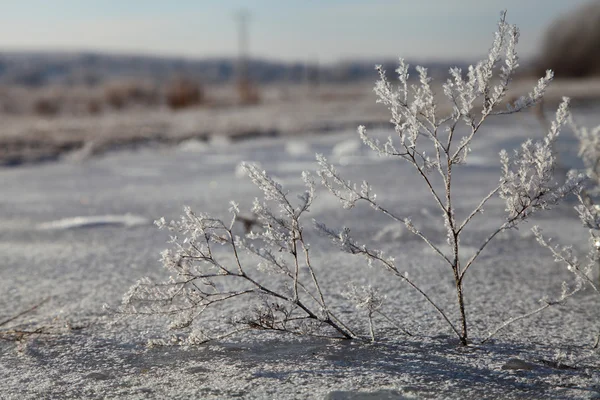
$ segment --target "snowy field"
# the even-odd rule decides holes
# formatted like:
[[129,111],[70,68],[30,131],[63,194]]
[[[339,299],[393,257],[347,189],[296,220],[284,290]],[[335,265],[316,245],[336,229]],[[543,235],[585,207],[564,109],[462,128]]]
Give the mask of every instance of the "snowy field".
[[[125,320],[103,309],[103,303],[116,308],[124,292],[142,276],[166,279],[158,254],[167,247],[168,234],[152,225],[156,218],[177,219],[184,205],[227,218],[228,201],[236,200],[244,214],[259,191],[240,172],[240,161],[256,161],[291,192],[302,191],[301,170],[315,170],[314,153],[322,153],[353,181],[369,180],[380,200],[400,215],[410,216],[417,227],[443,247],[445,242],[445,230],[423,184],[406,163],[374,156],[351,131],[327,134],[253,140],[244,142],[187,142],[175,148],[112,153],[80,163],[69,161],[0,170],[0,323],[38,304],[36,308],[0,326],[0,399],[75,398],[236,398],[283,399],[526,398],[600,398],[600,356],[592,345],[600,330],[598,296],[587,289],[565,303],[510,326],[484,345],[462,347],[442,320],[413,290],[380,268],[369,268],[362,259],[341,253],[309,228],[314,264],[326,295],[343,320],[367,333],[364,316],[340,296],[348,283],[372,284],[388,296],[383,310],[414,336],[407,336],[383,321],[376,321],[377,342],[339,341],[253,332],[196,347],[146,347],[147,340],[172,336],[164,319]],[[541,212],[517,231],[509,231],[488,247],[465,280],[466,300],[472,338],[478,339],[507,318],[533,310],[543,296],[558,297],[563,282],[571,275],[537,244],[530,230],[534,223],[565,244],[573,244],[584,256],[588,237],[570,204],[564,204],[549,212]],[[333,196],[321,187],[309,216],[334,226],[349,226],[357,239],[387,251],[454,319],[458,318],[451,272],[427,246],[399,225],[364,207],[344,211]],[[542,138],[542,129],[532,114],[493,118],[475,142],[468,165],[457,168],[455,175],[458,213],[467,213],[499,182],[499,149],[514,148],[527,137]],[[482,239],[503,222],[504,204],[496,197],[465,233],[462,244],[467,252],[476,250]],[[574,138],[565,130],[558,145],[562,164],[579,168]],[[600,123],[598,108],[575,109],[580,125],[594,126]],[[231,313],[242,313],[244,303],[231,304]],[[34,332],[19,338],[18,331]]]

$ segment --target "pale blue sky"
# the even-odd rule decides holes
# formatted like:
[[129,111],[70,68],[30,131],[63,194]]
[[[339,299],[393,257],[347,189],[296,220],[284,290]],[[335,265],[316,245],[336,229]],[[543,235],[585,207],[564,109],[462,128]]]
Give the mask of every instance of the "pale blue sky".
[[524,58],[534,53],[544,30],[553,19],[587,0],[365,0],[254,0],[250,1],[230,0],[170,0],[0,0],[0,50],[84,50],[127,53],[173,55],[191,57],[234,56],[238,50],[234,11],[246,8],[250,13],[250,49],[253,57],[298,61],[333,62],[346,59],[370,59],[403,57],[416,59],[450,59],[479,57],[488,50],[500,9],[507,9],[509,22],[517,24],[521,30],[520,53]]

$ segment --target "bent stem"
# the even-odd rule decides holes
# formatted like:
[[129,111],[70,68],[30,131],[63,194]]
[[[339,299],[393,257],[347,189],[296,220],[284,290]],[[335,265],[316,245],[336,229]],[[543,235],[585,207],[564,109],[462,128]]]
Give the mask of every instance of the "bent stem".
[[507,320],[502,323],[489,333],[485,339],[480,342],[480,344],[484,344],[492,338],[501,330],[513,323],[530,317],[543,311],[555,304],[558,304],[558,302],[547,302],[547,303],[532,311],[519,316],[514,317]]

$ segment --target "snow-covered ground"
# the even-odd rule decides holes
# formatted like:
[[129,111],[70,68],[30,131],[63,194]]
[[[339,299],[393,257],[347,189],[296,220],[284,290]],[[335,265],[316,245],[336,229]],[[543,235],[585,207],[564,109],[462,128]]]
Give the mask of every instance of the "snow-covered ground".
[[[0,398],[254,398],[389,399],[418,398],[600,398],[600,356],[592,347],[600,328],[599,296],[585,290],[566,303],[510,326],[487,344],[461,347],[438,315],[412,290],[382,269],[369,268],[362,259],[343,254],[308,228],[315,266],[327,298],[347,323],[366,330],[364,316],[341,297],[347,283],[372,284],[388,296],[383,310],[414,335],[408,337],[380,320],[376,327],[377,343],[328,340],[255,332],[196,347],[146,347],[147,339],[171,337],[163,319],[121,319],[103,309],[103,303],[117,307],[123,294],[139,277],[167,278],[158,260],[169,236],[152,225],[155,218],[177,219],[184,204],[226,218],[229,200],[237,200],[243,212],[259,193],[239,170],[240,161],[257,161],[291,192],[302,190],[301,170],[315,170],[314,153],[322,153],[353,181],[369,180],[381,201],[400,215],[411,217],[416,226],[441,246],[445,241],[444,228],[422,182],[405,163],[373,156],[352,131],[324,135],[257,139],[241,143],[186,143],[177,148],[114,153],[80,163],[65,162],[0,170],[0,323],[41,302],[37,308],[1,326],[0,347]],[[556,297],[570,274],[536,243],[528,224],[501,236],[474,265],[464,284],[472,338],[480,338],[503,320],[535,308],[542,296]],[[344,211],[330,194],[320,187],[310,216],[334,226],[349,226],[357,239],[368,242],[395,256],[397,263],[453,317],[457,318],[451,273],[424,244],[396,224],[364,207]],[[540,126],[531,114],[493,119],[475,142],[469,164],[455,171],[456,211],[467,214],[499,179],[499,149],[516,147],[525,137],[542,137]],[[534,220],[551,236],[584,252],[588,239],[569,203],[537,215]],[[503,220],[504,205],[494,198],[465,234],[462,245],[469,253]],[[559,143],[562,163],[579,167],[573,138],[565,131]],[[600,123],[598,109],[576,110],[580,123],[590,126]],[[17,331],[40,331],[16,341]],[[233,303],[230,312],[243,312],[244,303]]]

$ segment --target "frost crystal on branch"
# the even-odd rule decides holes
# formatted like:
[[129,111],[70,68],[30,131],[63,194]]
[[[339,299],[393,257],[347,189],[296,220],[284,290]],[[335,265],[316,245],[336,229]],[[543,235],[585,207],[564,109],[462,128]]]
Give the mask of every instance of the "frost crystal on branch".
[[522,144],[520,149],[516,151],[512,160],[504,149],[500,154],[503,175],[501,181],[499,195],[506,201],[506,210],[510,220],[525,219],[529,215],[539,209],[546,209],[557,203],[564,196],[577,190],[584,178],[581,174],[570,173],[565,184],[559,185],[554,182],[554,171],[556,160],[553,150],[553,145],[559,135],[560,129],[567,121],[569,114],[568,108],[569,100],[565,97],[558,109],[555,121],[552,122],[550,130],[542,142],[535,142],[529,140]]
[[584,163],[587,175],[594,181],[596,187],[600,187],[600,125],[591,130],[577,125],[571,117],[569,123],[572,130],[579,141],[579,152],[578,154]]
[[356,184],[341,178],[334,166],[328,163],[325,157],[318,153],[316,156],[320,168],[318,172],[318,175],[321,179],[322,184],[330,190],[341,202],[344,208],[353,208],[357,201],[361,200],[365,200],[372,203],[375,201],[376,197],[369,184],[364,180],[359,189]]
[[387,296],[381,294],[379,290],[369,285],[358,287],[354,285],[349,285],[348,291],[344,293],[344,296],[353,302],[357,308],[368,310],[369,312],[373,312],[379,310],[383,304]]
[[578,197],[581,203],[575,207],[584,226],[591,230],[600,232],[600,209],[597,205],[593,204],[588,205],[586,200],[578,193]]

